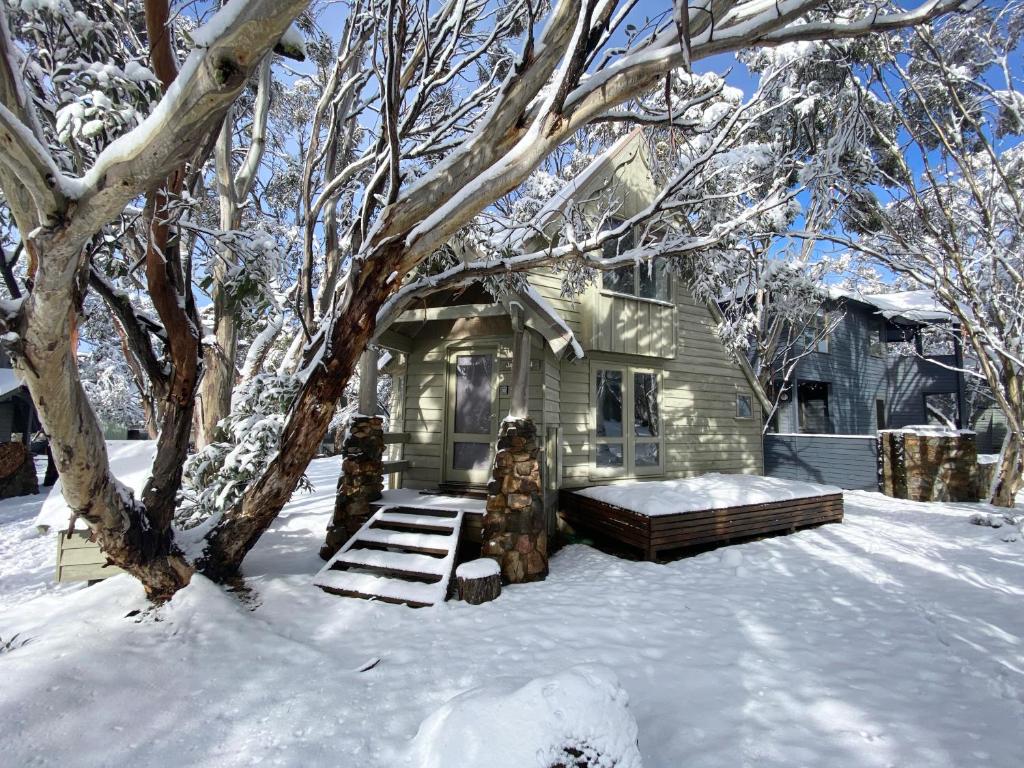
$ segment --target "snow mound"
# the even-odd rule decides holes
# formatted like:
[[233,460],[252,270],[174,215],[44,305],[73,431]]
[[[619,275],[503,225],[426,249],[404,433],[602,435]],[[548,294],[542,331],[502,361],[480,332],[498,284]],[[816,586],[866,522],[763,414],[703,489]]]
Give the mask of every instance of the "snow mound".
[[977,457],[977,463],[982,465],[997,464],[999,460],[1000,454],[997,453],[993,454],[979,454]]
[[584,496],[650,516],[668,515],[679,513],[789,500],[842,493],[841,489],[825,485],[752,475],[710,474],[679,480],[651,481],[633,481],[615,485],[599,486],[574,491]]
[[421,768],[454,768],[486,765],[490,768],[551,768],[557,765],[599,768],[640,768],[642,763],[637,744],[638,726],[628,706],[628,696],[610,669],[594,665],[580,665],[554,675],[535,679],[517,690],[502,694],[478,688],[457,696],[427,718],[421,725],[408,755],[407,764]]
[[[156,454],[157,441],[153,440],[142,441],[134,440],[111,440],[106,442],[110,470],[117,479],[135,493],[136,497],[140,495],[151,472],[152,464]],[[36,525],[62,530],[66,529],[70,516],[70,509],[64,499],[60,479],[57,480],[43,504],[35,521]],[[85,530],[85,523],[78,521],[76,527],[81,530]]]

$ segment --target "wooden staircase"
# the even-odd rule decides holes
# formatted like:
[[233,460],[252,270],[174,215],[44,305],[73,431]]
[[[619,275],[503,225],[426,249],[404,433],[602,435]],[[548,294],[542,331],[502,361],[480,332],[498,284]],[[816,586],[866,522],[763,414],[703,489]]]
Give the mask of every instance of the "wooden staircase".
[[464,515],[463,511],[411,506],[392,506],[379,508],[360,529],[319,572],[314,579],[314,585],[334,594],[408,605],[412,607],[425,607],[442,602],[448,597]]

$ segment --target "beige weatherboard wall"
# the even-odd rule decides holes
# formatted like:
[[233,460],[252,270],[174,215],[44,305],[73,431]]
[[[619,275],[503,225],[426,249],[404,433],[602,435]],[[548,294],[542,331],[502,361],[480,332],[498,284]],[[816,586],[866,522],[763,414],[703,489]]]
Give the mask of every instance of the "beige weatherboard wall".
[[[634,478],[671,478],[711,472],[762,472],[761,412],[745,375],[718,340],[709,308],[694,300],[677,278],[663,274],[667,286],[656,292],[661,298],[643,298],[635,286],[651,276],[635,274],[633,293],[607,289],[601,279],[575,300],[562,297],[562,274],[550,269],[530,273],[529,282],[568,325],[585,353],[580,360],[554,351],[535,323],[531,332],[528,411],[544,440],[544,485],[552,502],[557,489]],[[486,472],[471,476],[453,468],[454,443],[461,438],[454,430],[460,360],[483,354],[493,355],[493,378],[489,384],[493,434],[510,405],[512,326],[506,307],[479,294],[448,298],[446,309],[420,309],[420,316],[406,315],[396,330],[406,338],[404,364],[395,387],[394,430],[409,434],[402,458],[410,462],[401,480],[407,488],[435,488],[442,482],[483,482]],[[642,135],[634,132],[598,159],[536,219],[543,226],[561,213],[556,206],[613,196],[624,219],[647,205],[655,193]],[[623,436],[602,435],[598,420],[598,381],[621,382]],[[622,466],[602,466],[610,454],[622,453]],[[542,242],[539,238],[519,244],[528,250]],[[656,431],[650,428],[654,408],[658,415]]]

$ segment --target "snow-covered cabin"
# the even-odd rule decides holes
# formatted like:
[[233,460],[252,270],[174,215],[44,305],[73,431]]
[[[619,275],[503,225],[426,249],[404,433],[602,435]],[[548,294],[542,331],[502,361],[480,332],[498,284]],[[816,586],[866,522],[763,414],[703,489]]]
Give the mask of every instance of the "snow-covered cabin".
[[[559,490],[627,480],[681,478],[709,472],[756,473],[762,472],[761,410],[745,372],[719,342],[710,308],[692,297],[681,280],[662,269],[631,265],[602,277],[576,300],[562,296],[562,274],[550,268],[529,273],[528,287],[510,295],[493,297],[480,285],[434,297],[403,312],[394,323],[379,333],[379,342],[396,353],[388,369],[395,376],[389,429],[405,440],[391,448],[399,488],[483,491],[490,477],[499,426],[516,393],[512,375],[516,331],[528,335],[528,375],[523,379],[528,410],[542,440],[541,459],[545,509],[553,526]],[[543,247],[542,237],[571,203],[613,195],[622,219],[637,214],[649,204],[657,192],[644,136],[638,130],[619,140],[550,200],[533,220],[533,228],[510,241],[510,247],[524,253]]]

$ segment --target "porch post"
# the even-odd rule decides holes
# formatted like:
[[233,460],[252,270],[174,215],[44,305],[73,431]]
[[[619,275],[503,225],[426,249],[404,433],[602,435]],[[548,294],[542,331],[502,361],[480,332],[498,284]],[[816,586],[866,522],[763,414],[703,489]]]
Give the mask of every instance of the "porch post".
[[359,368],[360,381],[358,397],[358,409],[360,414],[370,417],[376,416],[378,407],[377,398],[378,377],[377,362],[377,353],[368,347],[363,353],[360,359]]
[[513,305],[514,336],[512,377],[510,386],[511,402],[509,417],[501,422],[482,529],[482,555],[497,560],[505,582],[516,583],[544,579],[547,574],[547,538],[539,463],[540,442],[536,427],[528,413],[528,391],[530,360],[530,333],[523,325],[521,309]]
[[377,416],[377,353],[367,348],[361,357],[359,366],[360,378],[358,407],[359,413],[350,419],[342,451],[342,471],[338,481],[334,514],[328,526],[325,543],[320,551],[320,556],[326,560],[333,556],[348,539],[352,537],[372,514],[371,504],[381,498],[383,487],[383,464],[384,440],[382,419]]
[[522,310],[517,305],[513,306],[513,325],[514,329],[511,383],[511,399],[509,416],[516,419],[524,419],[528,417],[528,390],[531,340],[530,336],[523,323]]

